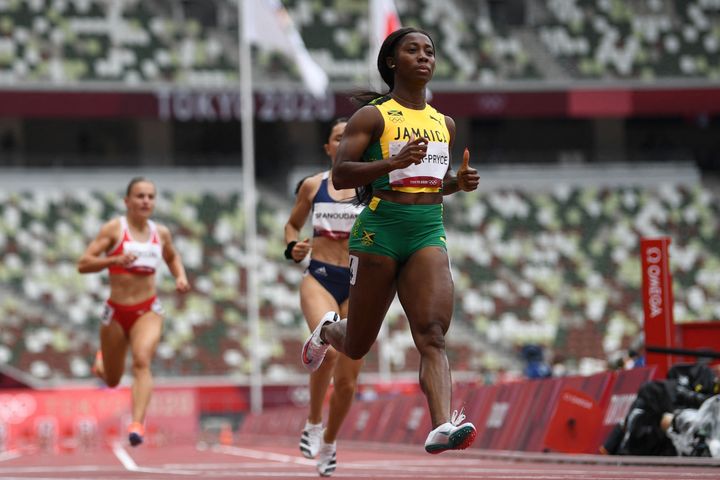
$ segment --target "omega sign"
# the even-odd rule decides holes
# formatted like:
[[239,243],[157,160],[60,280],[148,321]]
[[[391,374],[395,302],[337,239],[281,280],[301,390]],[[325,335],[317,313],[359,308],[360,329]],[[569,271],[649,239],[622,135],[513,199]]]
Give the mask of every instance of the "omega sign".
[[647,289],[648,295],[647,302],[652,319],[663,314],[663,270],[661,266],[662,259],[662,252],[660,248],[656,247],[649,247],[646,252],[648,285]]
[[[159,119],[164,121],[175,120],[182,122],[192,121],[209,122],[218,122],[239,121],[241,117],[241,94],[236,91],[224,91],[208,92],[181,90],[160,90],[155,92]],[[263,121],[302,121],[329,120],[335,113],[334,95],[330,93],[319,99],[308,93],[293,91],[265,91],[254,95],[255,104],[254,112],[257,119]]]
[[[672,280],[669,258],[669,246],[671,242],[670,237],[662,237],[658,238],[644,238],[640,240],[643,285],[642,290],[643,299],[645,344],[650,346],[670,348],[675,346],[674,333]],[[672,355],[659,354],[648,352],[647,357],[647,365],[655,365],[658,369],[655,373],[664,376],[673,361]]]

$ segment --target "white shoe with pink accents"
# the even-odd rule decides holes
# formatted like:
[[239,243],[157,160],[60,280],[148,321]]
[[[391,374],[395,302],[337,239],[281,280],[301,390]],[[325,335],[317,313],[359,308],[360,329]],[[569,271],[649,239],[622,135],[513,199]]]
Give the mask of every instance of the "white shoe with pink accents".
[[308,370],[313,371],[318,369],[325,357],[326,353],[331,345],[321,340],[320,334],[322,327],[339,321],[339,315],[331,310],[324,315],[319,324],[306,341],[303,347],[301,356],[303,364]]
[[465,418],[464,412],[455,410],[450,421],[439,426],[430,432],[425,443],[425,451],[431,454],[438,454],[448,450],[456,450],[468,448],[476,438],[477,432],[473,424],[469,422],[461,423]]

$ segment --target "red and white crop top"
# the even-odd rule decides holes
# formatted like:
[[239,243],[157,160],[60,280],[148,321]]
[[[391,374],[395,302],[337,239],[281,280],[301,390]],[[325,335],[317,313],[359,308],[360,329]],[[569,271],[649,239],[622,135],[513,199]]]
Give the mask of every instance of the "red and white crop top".
[[154,274],[162,260],[162,246],[156,224],[149,219],[148,222],[150,229],[150,239],[145,242],[139,242],[134,240],[131,235],[128,225],[126,216],[120,217],[121,227],[121,239],[110,252],[109,256],[124,254],[133,254],[138,258],[128,267],[117,265],[111,265],[108,269],[110,274],[130,274],[149,275]]

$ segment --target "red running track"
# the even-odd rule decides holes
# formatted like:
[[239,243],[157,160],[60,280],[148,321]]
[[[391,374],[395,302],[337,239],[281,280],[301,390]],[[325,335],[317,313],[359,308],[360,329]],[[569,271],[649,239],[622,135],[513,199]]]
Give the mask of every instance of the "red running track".
[[[351,479],[391,479],[564,480],[653,480],[720,479],[720,461],[704,459],[619,457],[532,454],[475,450],[448,452],[435,456],[426,454],[420,446],[408,446],[340,441],[338,452],[338,467],[332,478]],[[313,461],[300,457],[295,439],[253,438],[243,438],[228,446],[219,445],[203,447],[188,445],[131,448],[120,443],[83,451],[56,453],[10,451],[0,452],[0,480],[28,479],[39,480],[59,479],[98,480],[222,479],[319,478]]]

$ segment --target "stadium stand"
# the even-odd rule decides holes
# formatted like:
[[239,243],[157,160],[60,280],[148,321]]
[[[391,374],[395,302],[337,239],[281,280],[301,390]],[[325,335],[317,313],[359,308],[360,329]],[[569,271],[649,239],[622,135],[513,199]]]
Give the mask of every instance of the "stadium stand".
[[615,2],[603,0],[578,0],[574,1],[552,1],[546,3],[548,17],[540,22],[538,34],[541,40],[557,59],[564,62],[573,76],[584,78],[632,78],[644,80],[667,77],[716,78],[720,75],[720,65],[717,59],[720,4],[712,1],[681,1]]
[[0,80],[5,83],[21,81],[56,84],[71,84],[77,82],[120,82],[130,85],[158,82],[170,82],[188,85],[199,83],[206,85],[220,84],[224,85],[237,80],[237,69],[229,59],[237,49],[237,41],[232,49],[226,44],[231,37],[221,35],[208,25],[215,9],[224,6],[230,8],[228,3],[208,2],[200,19],[192,18],[193,11],[178,2],[136,1],[109,2],[98,0],[49,2],[40,1],[22,2],[3,2],[0,6]]
[[[585,357],[603,361],[612,352],[627,346],[641,329],[639,237],[661,234],[672,236],[672,263],[676,287],[675,310],[677,322],[720,316],[718,219],[720,215],[717,193],[696,182],[683,183],[680,177],[651,185],[633,184],[626,171],[617,174],[626,180],[588,185],[571,184],[574,173],[565,168],[564,175],[549,171],[553,186],[522,188],[502,182],[503,172],[489,169],[484,190],[447,200],[446,220],[457,293],[455,321],[450,337],[454,370],[474,371],[511,363],[508,353],[526,343],[540,344],[562,354],[576,369]],[[98,316],[107,291],[105,274],[79,276],[74,263],[103,221],[122,211],[122,191],[114,189],[46,187],[26,181],[21,189],[0,192],[0,241],[3,325],[0,358],[33,377],[46,381],[90,378],[90,365],[97,343]],[[162,177],[156,217],[172,229],[176,245],[182,253],[195,291],[183,298],[174,296],[170,275],[160,276],[161,295],[168,317],[156,365],[160,376],[217,375],[243,376],[249,372],[247,326],[244,320],[244,247],[241,196],[237,189],[201,187],[213,184],[200,178],[192,190]],[[259,250],[262,258],[260,273],[260,307],[263,365],[268,379],[280,380],[303,374],[296,353],[306,333],[296,294],[303,267],[288,266],[282,257],[282,226],[291,206],[290,200],[263,189],[258,211]],[[383,346],[392,372],[412,371],[418,360],[399,304],[392,305]],[[378,371],[380,359],[373,351],[365,370]],[[658,174],[658,168],[634,171],[635,179]]]
[[[558,81],[617,78],[647,81],[658,79],[717,79],[720,75],[720,4],[714,0],[655,0],[628,2],[605,0],[553,0],[546,2],[523,2],[524,8],[509,22],[508,5],[487,0],[426,0],[396,2],[403,25],[423,26],[436,38],[441,59],[435,82],[479,86],[543,80]],[[85,82],[103,84],[116,83],[145,88],[157,83],[181,86],[228,87],[238,81],[237,14],[235,3],[228,0],[197,2],[66,0],[0,3],[0,83],[27,82],[34,84],[64,85]],[[312,55],[328,73],[334,85],[359,85],[368,77],[368,7],[367,2],[287,0],[283,1]],[[298,77],[291,64],[277,54],[257,54],[260,75],[266,82]]]

